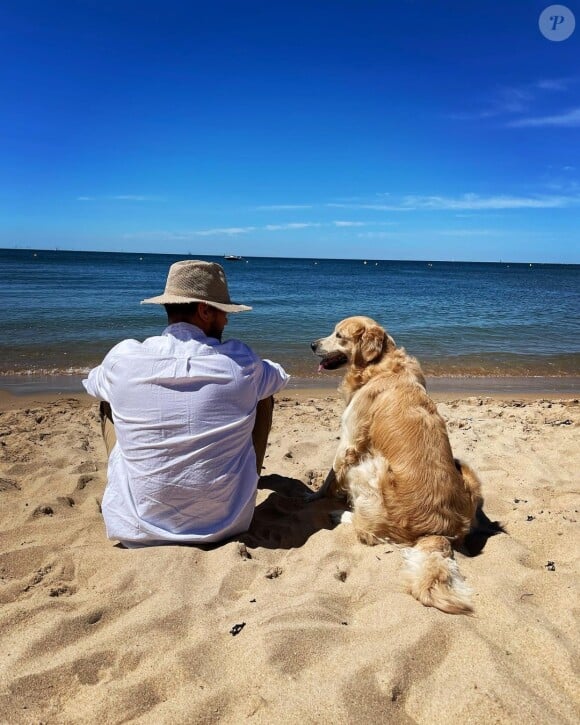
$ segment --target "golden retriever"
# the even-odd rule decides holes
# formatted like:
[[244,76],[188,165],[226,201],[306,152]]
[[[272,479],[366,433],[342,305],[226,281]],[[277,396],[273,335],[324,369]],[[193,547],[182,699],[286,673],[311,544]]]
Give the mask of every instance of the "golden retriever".
[[406,565],[404,576],[408,591],[423,604],[450,613],[468,613],[472,611],[470,592],[453,558],[452,546],[460,544],[474,521],[477,508],[481,503],[480,481],[470,468],[453,457],[445,423],[426,391],[424,376],[418,361],[396,345],[392,337],[372,319],[356,315],[339,322],[331,335],[313,342],[310,348],[321,358],[320,367],[329,370],[349,365],[341,387],[347,403],[342,419],[341,438],[331,471],[321,489],[310,498],[346,494],[353,510],[342,515],[342,522],[351,521],[360,540],[371,545],[386,539],[412,547],[402,550]]

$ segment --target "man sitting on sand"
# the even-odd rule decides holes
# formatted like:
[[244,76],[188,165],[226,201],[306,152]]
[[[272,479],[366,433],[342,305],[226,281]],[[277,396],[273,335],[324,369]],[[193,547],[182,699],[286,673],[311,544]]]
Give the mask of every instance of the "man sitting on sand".
[[221,341],[228,313],[251,311],[251,307],[231,302],[224,271],[219,264],[188,259],[171,265],[164,294],[141,302],[165,305],[169,323],[163,334],[141,341],[125,340],[114,347],[83,383],[88,393],[101,400],[101,423],[109,457],[108,482],[101,505],[108,536],[129,547],[167,543],[210,543],[248,530],[253,515],[256,491],[272,420],[273,394],[285,386],[289,377],[279,364],[260,359],[249,347],[237,340]]

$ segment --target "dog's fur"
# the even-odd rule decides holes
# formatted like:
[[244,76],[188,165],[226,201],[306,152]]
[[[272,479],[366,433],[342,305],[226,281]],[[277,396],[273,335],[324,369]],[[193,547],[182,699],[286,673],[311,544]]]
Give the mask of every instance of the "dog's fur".
[[352,521],[359,539],[368,545],[387,540],[412,547],[403,550],[406,566],[404,577],[408,591],[423,604],[450,613],[468,613],[472,611],[469,591],[453,558],[452,546],[460,544],[474,521],[477,507],[481,504],[480,482],[472,470],[453,456],[445,424],[434,403],[426,393],[425,380],[418,361],[396,346],[391,336],[371,318],[357,316],[348,318],[338,323],[332,335],[312,343],[311,348],[321,359],[321,367],[328,369],[349,365],[341,387],[347,403],[342,419],[342,434],[331,472],[317,497],[324,495],[346,495],[352,507]]

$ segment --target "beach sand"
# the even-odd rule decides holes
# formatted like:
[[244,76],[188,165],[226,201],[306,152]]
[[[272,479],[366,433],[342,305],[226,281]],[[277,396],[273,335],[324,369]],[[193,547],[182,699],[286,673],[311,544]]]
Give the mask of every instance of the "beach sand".
[[0,398],[0,723],[426,723],[575,723],[579,721],[578,636],[579,400],[507,400],[439,394],[439,409],[447,421],[454,452],[472,465],[483,480],[486,516],[503,524],[505,532],[489,538],[478,557],[456,556],[461,570],[475,592],[475,617],[452,616],[424,607],[401,590],[399,571],[402,556],[394,545],[365,546],[357,542],[351,528],[332,525],[328,515],[337,502],[302,503],[301,493],[321,482],[333,459],[343,403],[334,391],[305,390],[279,394],[253,528],[237,540],[207,549],[171,546],[127,551],[106,540],[99,506],[106,480],[106,460],[94,401],[81,395]]

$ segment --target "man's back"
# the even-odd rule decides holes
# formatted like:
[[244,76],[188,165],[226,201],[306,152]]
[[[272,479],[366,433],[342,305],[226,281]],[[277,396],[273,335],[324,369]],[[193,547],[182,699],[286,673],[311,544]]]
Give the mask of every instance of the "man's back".
[[215,541],[247,529],[251,520],[257,482],[256,461],[251,437],[257,402],[272,395],[285,385],[288,377],[279,365],[262,360],[237,339],[221,343],[205,334],[194,325],[181,322],[169,326],[162,336],[149,338],[142,343],[128,339],[113,348],[100,366],[91,372],[85,384],[88,393],[111,403],[117,440],[109,461],[109,483],[102,504],[109,537],[132,543]]

